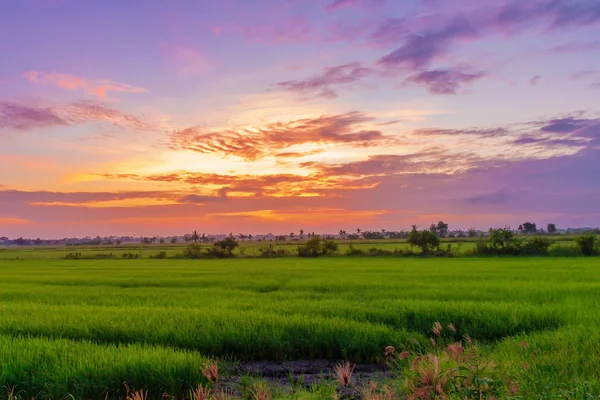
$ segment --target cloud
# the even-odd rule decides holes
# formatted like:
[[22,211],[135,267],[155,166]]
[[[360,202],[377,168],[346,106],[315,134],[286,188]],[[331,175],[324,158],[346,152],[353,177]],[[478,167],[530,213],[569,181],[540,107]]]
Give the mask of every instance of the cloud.
[[541,77],[542,76],[537,75],[533,77],[529,80],[529,82],[530,86],[537,86]]
[[166,44],[162,46],[163,50],[170,61],[172,61],[179,74],[184,77],[193,76],[207,73],[213,69],[214,67],[213,63],[208,60],[200,51],[186,46]]
[[424,71],[410,77],[403,82],[406,84],[414,84],[424,86],[429,93],[439,95],[453,95],[457,94],[461,87],[485,76],[484,72],[478,72],[472,73],[464,72],[454,69],[447,69],[445,70],[434,70]]
[[108,124],[122,128],[142,130],[155,130],[153,126],[137,117],[119,111],[94,102],[84,101],[78,101],[61,106],[47,107],[36,105],[26,105],[12,102],[0,101],[0,130],[26,131],[63,126],[67,126],[91,123]]
[[584,52],[587,52],[596,50],[600,50],[600,41],[595,41],[591,42],[575,42],[563,44],[549,49],[548,51],[553,53],[564,54]]
[[509,131],[505,128],[498,128],[476,129],[450,129],[428,128],[418,129],[413,131],[413,135],[420,136],[451,136],[464,135],[475,136],[483,138],[488,138],[499,137],[507,135]]
[[419,70],[426,67],[437,58],[447,53],[450,46],[459,40],[476,38],[478,34],[467,19],[457,18],[447,23],[443,28],[421,33],[412,33],[407,36],[403,45],[396,50],[379,59],[378,64],[386,68],[404,68],[410,70]]
[[564,118],[554,119],[542,122],[540,130],[544,132],[555,133],[572,133],[583,128],[588,127],[592,125],[598,124],[600,120],[592,119],[579,119],[572,117],[568,117]]
[[277,86],[291,92],[325,98],[329,99],[337,97],[337,93],[329,86],[351,84],[359,81],[373,73],[373,70],[363,66],[361,63],[352,63],[326,68],[322,73],[301,81],[297,80],[287,81],[276,83]]
[[379,5],[383,4],[383,0],[335,0],[324,9],[329,12],[336,11],[342,8],[347,7],[361,5]]
[[111,91],[118,92],[141,93],[149,91],[146,88],[133,86],[128,84],[113,81],[108,79],[94,80],[90,80],[70,74],[51,72],[42,72],[33,70],[24,73],[22,76],[31,82],[46,85],[53,85],[70,90],[85,90],[88,94],[96,96],[102,99],[106,99],[107,93]]
[[189,203],[195,204],[216,201],[222,201],[227,199],[226,192],[218,192],[214,194],[200,195],[192,193],[165,191],[140,191],[118,192],[62,192],[38,191],[0,190],[0,204],[19,203],[44,207],[74,207],[91,208],[142,207],[162,205],[173,205]]
[[351,145],[357,147],[368,147],[391,139],[378,130],[370,129],[367,125],[375,119],[359,112],[350,112],[344,114],[307,119],[302,119],[284,123],[273,123],[262,126],[243,129],[214,132],[205,132],[198,128],[190,128],[173,132],[169,138],[169,144],[172,149],[181,150],[188,150],[200,153],[220,153],[226,156],[237,156],[246,160],[255,160],[278,153],[278,151],[298,144],[312,143],[319,144],[329,144],[334,143]]
[[59,116],[54,108],[48,107],[39,107],[32,105],[25,105],[3,101],[0,101],[0,130],[5,130],[28,131],[33,129],[48,128],[59,126],[65,126],[69,125],[68,121]]
[[573,74],[570,78],[574,81],[577,81],[592,76],[599,74],[600,74],[600,70],[584,70]]
[[484,194],[479,194],[465,199],[466,203],[470,204],[479,205],[495,205],[502,204],[508,202],[512,196],[505,188],[488,193]]

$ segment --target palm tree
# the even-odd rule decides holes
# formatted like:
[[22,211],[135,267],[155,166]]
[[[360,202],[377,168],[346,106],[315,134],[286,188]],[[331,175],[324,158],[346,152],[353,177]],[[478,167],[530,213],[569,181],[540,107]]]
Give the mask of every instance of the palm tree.
[[291,241],[292,240],[295,234],[293,233],[295,232],[291,232],[289,235]]
[[251,234],[250,234],[247,236],[249,240],[252,240],[253,235]]
[[197,231],[193,231],[191,235],[191,240],[195,242],[193,243],[197,243],[199,241],[200,237]]
[[299,232],[300,234],[300,238],[303,239],[304,230],[302,229],[301,228]]

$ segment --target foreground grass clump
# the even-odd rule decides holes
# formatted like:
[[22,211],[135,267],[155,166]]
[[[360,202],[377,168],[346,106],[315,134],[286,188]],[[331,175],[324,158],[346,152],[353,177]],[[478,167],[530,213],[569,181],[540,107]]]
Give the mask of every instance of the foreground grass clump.
[[[596,258],[415,259],[373,258],[323,258],[311,259],[161,260],[49,260],[45,261],[19,260],[0,263],[0,386],[15,389],[26,398],[63,398],[70,393],[79,398],[103,398],[105,393],[125,396],[123,381],[132,389],[147,390],[149,399],[166,393],[176,395],[223,378],[205,367],[206,357],[230,360],[288,360],[324,358],[358,364],[368,362],[383,363],[386,345],[415,355],[429,354],[433,323],[443,321],[444,346],[463,340],[464,334],[478,342],[482,357],[514,372],[521,398],[536,398],[534,393],[575,393],[570,398],[581,398],[578,393],[598,393],[600,333],[593,329],[600,313],[595,305],[600,277],[600,260]],[[379,385],[372,395],[385,395],[386,391]],[[446,328],[451,321],[454,331]]]

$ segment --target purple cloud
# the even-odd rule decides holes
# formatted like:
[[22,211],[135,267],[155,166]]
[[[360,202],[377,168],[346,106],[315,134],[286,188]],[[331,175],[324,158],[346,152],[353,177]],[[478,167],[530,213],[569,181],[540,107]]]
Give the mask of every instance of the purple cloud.
[[337,93],[328,86],[341,85],[357,82],[375,72],[359,63],[352,63],[343,65],[327,68],[320,74],[304,80],[295,80],[280,82],[275,85],[288,91],[303,94],[311,94],[318,97],[331,98],[337,98]]
[[50,107],[39,107],[31,105],[30,106],[2,101],[0,104],[0,130],[9,130],[26,131],[41,128],[48,128],[58,126],[65,126],[69,124],[66,120],[57,115],[56,111]]
[[379,5],[383,3],[383,0],[337,0],[329,4],[325,9],[326,11],[331,12],[346,7],[359,5],[366,4]]
[[541,77],[542,76],[536,75],[529,80],[529,84],[532,86],[537,86]]
[[383,67],[392,68],[403,67],[412,70],[425,68],[434,60],[440,56],[446,54],[449,47],[457,41],[463,39],[476,38],[478,34],[469,21],[463,18],[456,18],[441,29],[420,34],[411,34],[407,37],[405,42],[401,47],[381,58],[377,63]]
[[415,84],[423,86],[427,89],[429,93],[439,95],[446,95],[457,94],[461,87],[485,76],[484,72],[471,73],[467,73],[456,70],[447,69],[449,70],[438,70],[424,71],[410,77],[405,80],[404,84]]
[[580,129],[587,127],[594,124],[594,123],[598,123],[598,120],[578,119],[571,117],[566,117],[568,118],[554,119],[546,122],[540,129],[542,132],[557,133],[572,133]]
[[600,50],[600,41],[595,41],[591,42],[577,42],[569,43],[553,47],[549,49],[549,52],[561,54],[575,53],[592,51],[596,50]]
[[89,123],[106,124],[122,128],[142,130],[150,130],[154,129],[150,124],[132,115],[126,114],[98,103],[83,101],[76,101],[65,106],[47,107],[0,101],[0,130],[30,131],[36,129],[49,128],[59,126],[66,126]]

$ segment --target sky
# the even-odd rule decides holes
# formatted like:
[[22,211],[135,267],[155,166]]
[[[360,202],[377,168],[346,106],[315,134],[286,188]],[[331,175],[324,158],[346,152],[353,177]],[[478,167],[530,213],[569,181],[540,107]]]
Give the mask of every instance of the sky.
[[0,2],[0,189],[0,236],[57,238],[90,235],[177,235],[195,230],[208,233],[328,232],[364,230],[399,230],[443,220],[453,228],[516,226],[527,221],[564,227],[600,226],[600,0],[155,0],[135,1],[22,0]]

